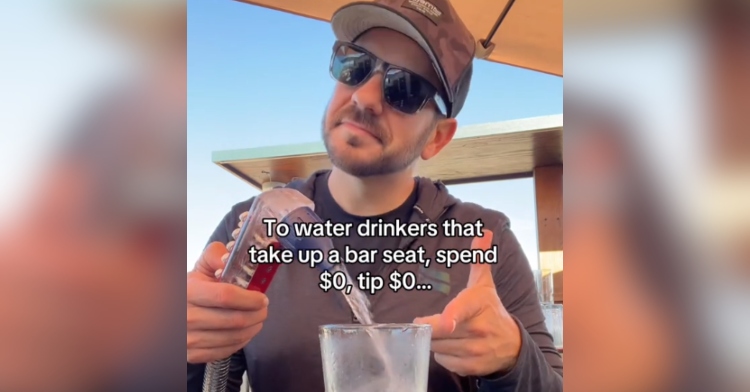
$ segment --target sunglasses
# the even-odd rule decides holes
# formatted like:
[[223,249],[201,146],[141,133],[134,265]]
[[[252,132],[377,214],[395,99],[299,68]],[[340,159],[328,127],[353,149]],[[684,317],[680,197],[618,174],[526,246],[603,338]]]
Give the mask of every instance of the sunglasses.
[[378,71],[382,68],[383,76],[382,90],[385,102],[396,110],[406,114],[414,114],[423,109],[428,102],[434,101],[438,109],[443,115],[447,115],[447,108],[444,100],[436,87],[424,78],[411,71],[385,62],[366,50],[354,44],[337,41],[334,46],[330,66],[330,74],[335,80],[348,86],[355,87],[364,83],[368,80]]

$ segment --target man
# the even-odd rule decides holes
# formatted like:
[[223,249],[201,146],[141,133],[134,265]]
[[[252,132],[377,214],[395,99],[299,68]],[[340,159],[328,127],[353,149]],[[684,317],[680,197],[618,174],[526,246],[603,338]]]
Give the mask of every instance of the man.
[[[362,238],[355,235],[333,239],[336,249],[426,249],[428,257],[434,257],[436,250],[499,247],[498,264],[444,266],[432,263],[427,269],[413,264],[358,263],[346,265],[353,277],[365,271],[386,277],[395,269],[414,272],[421,282],[433,284],[433,290],[407,292],[384,289],[370,297],[375,322],[384,323],[422,322],[432,325],[433,337],[428,391],[432,392],[485,391],[562,391],[562,361],[545,326],[530,267],[503,214],[452,198],[443,184],[412,176],[418,159],[431,159],[451,141],[458,126],[455,118],[465,102],[471,78],[474,40],[447,0],[382,0],[372,3],[354,3],[337,10],[331,21],[336,36],[330,73],[338,81],[322,122],[322,136],[334,168],[288,185],[314,200],[317,213],[325,220],[357,224],[370,220],[441,223],[452,218],[460,222],[484,221],[485,235],[480,238],[419,237]],[[323,292],[318,286],[319,274],[304,264],[281,265],[266,295],[215,282],[214,274],[221,269],[232,237],[252,199],[235,205],[218,227],[194,270],[188,276],[188,391],[200,391],[205,363],[233,356],[228,390],[238,391],[242,374],[247,369],[253,392],[324,391],[318,325],[357,322],[337,292]]]

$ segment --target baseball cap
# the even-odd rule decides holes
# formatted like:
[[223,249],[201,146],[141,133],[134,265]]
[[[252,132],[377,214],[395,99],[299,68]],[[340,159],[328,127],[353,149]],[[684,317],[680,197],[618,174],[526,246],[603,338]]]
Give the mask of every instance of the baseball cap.
[[341,41],[352,42],[368,30],[378,27],[391,29],[407,36],[419,44],[429,56],[441,82],[447,105],[448,117],[456,117],[462,108],[468,94],[473,70],[473,60],[475,53],[475,40],[448,0],[377,0],[350,3],[338,9],[332,16],[331,23],[335,37]]

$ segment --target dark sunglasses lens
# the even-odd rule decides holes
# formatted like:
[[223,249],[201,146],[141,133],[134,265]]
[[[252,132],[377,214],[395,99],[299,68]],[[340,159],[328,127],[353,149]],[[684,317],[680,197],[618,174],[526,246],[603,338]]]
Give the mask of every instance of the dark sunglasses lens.
[[435,95],[435,89],[424,79],[407,71],[399,69],[391,69],[385,74],[384,87],[384,97],[388,104],[401,111],[408,114],[412,114],[417,112],[429,98]]
[[331,64],[331,75],[340,82],[352,86],[358,85],[363,82],[369,76],[376,64],[376,60],[367,54],[359,52],[347,46],[341,46],[335,51]]

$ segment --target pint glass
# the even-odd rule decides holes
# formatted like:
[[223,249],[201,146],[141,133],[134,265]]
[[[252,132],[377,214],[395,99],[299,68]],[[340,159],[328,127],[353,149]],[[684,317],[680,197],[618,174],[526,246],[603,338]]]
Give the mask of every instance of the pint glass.
[[545,323],[548,330],[553,338],[555,346],[558,350],[563,348],[563,306],[554,304],[544,304],[542,307],[545,318]]
[[431,327],[427,325],[407,324],[384,324],[366,325],[354,324],[352,325],[327,325],[319,327],[319,335],[326,392],[426,392],[429,366],[431,333]]

